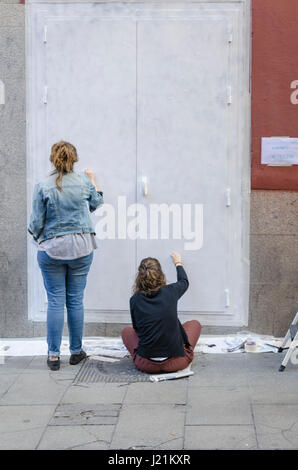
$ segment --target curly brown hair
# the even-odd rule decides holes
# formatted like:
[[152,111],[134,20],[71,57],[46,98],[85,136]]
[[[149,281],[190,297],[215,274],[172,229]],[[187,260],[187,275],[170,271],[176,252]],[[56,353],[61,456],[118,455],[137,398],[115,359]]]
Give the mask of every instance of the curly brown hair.
[[75,147],[71,143],[63,141],[59,141],[53,145],[51,149],[50,160],[55,167],[58,174],[56,181],[56,185],[59,190],[62,190],[62,186],[61,184],[62,178],[64,174],[72,172],[74,163],[78,161],[77,151]]
[[133,290],[134,294],[141,293],[145,295],[149,295],[158,291],[162,287],[166,284],[166,279],[160,264],[158,260],[154,258],[149,257],[142,260],[139,266]]

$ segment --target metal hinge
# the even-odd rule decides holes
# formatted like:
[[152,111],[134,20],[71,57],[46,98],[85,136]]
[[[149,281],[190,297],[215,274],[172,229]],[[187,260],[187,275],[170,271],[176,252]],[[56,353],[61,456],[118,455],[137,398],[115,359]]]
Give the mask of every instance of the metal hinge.
[[233,37],[233,29],[231,28],[232,29],[228,29],[228,43],[232,43]]
[[47,41],[47,25],[44,25],[43,38],[43,42],[46,43]]
[[233,87],[229,86],[227,88],[227,103],[229,106],[232,102],[232,88]]
[[4,105],[5,103],[5,86],[3,81],[1,79],[0,82],[0,105]]
[[225,289],[225,306],[226,308],[230,306],[230,293],[229,289]]
[[48,87],[46,86],[44,86],[44,90],[43,103],[46,104],[47,104],[48,96]]

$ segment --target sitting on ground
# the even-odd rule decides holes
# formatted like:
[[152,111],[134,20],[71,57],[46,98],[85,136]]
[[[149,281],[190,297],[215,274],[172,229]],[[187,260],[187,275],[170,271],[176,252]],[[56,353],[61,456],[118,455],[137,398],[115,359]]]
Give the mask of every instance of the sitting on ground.
[[158,260],[154,258],[146,258],[141,261],[135,283],[134,294],[130,300],[130,307],[132,326],[125,327],[122,332],[122,338],[125,345],[132,357],[135,365],[139,370],[152,374],[164,372],[174,372],[185,369],[192,362],[194,355],[194,349],[201,332],[201,325],[197,320],[188,321],[181,325],[177,312],[177,304],[179,299],[188,289],[189,283],[187,275],[183,267],[180,254],[172,253],[172,259],[177,271],[177,282],[167,285],[164,273]]

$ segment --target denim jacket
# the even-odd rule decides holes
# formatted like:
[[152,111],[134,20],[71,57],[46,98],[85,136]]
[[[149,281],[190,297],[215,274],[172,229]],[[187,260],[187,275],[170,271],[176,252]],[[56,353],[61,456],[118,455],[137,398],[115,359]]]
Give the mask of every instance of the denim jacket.
[[28,230],[35,240],[39,242],[60,235],[64,235],[70,233],[95,233],[91,219],[90,213],[97,209],[103,202],[103,196],[102,192],[98,191],[87,176],[78,174],[73,172],[63,175],[62,182],[62,190],[57,189],[56,182],[57,173],[55,172],[41,182],[36,184],[34,188],[32,210]]

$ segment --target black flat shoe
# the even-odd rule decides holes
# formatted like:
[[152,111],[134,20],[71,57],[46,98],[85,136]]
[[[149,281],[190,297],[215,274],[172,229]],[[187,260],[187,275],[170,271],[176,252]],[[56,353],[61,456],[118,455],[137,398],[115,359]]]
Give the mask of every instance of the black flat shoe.
[[72,365],[76,365],[77,364],[87,357],[87,356],[86,352],[82,350],[80,353],[76,354],[72,354],[70,357],[69,363]]
[[60,369],[60,358],[59,358],[56,360],[50,360],[48,357],[47,362],[47,364],[49,368],[53,371],[56,371]]

